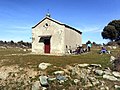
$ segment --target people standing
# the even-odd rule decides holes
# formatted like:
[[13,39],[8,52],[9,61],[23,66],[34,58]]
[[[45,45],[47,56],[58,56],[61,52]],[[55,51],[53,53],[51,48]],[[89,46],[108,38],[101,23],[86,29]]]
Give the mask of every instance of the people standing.
[[92,45],[90,41],[89,41],[85,44],[87,44],[87,51],[90,52],[91,50]]

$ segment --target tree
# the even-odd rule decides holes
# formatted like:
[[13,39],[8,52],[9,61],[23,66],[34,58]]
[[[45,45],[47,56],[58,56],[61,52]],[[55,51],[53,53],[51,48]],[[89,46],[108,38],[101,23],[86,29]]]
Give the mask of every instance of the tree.
[[113,20],[112,22],[108,23],[108,25],[104,27],[103,32],[101,32],[101,34],[103,38],[104,39],[108,39],[112,41],[115,40],[115,41],[119,41],[120,39],[120,20]]
[[11,39],[10,44],[14,44],[14,41],[12,40]]

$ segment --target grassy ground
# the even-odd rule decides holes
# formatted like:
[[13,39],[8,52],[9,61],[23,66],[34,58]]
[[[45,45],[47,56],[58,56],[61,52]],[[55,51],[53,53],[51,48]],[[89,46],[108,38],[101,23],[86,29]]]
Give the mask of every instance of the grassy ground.
[[99,52],[99,48],[92,48],[91,52],[79,55],[75,55],[59,56],[52,56],[36,55],[30,55],[32,54],[23,55],[21,54],[31,53],[28,51],[23,51],[22,49],[18,49],[12,48],[10,49],[0,49],[0,59],[1,63],[0,65],[2,66],[9,65],[13,65],[17,64],[22,67],[29,66],[36,67],[40,64],[38,63],[45,62],[50,63],[54,65],[59,67],[63,67],[69,64],[70,65],[72,65],[76,63],[85,63],[92,64],[90,63],[95,64],[100,64],[104,67],[110,66],[111,64],[109,63],[110,57],[112,55],[117,56],[118,52],[119,54],[120,48],[115,50],[111,50],[112,52],[112,54],[111,55],[109,54],[102,54],[102,55],[97,52]]
[[[38,72],[39,74],[39,71],[48,75],[52,77],[56,77],[53,74],[54,71],[62,70],[65,69],[66,65],[71,65],[81,63],[96,64],[100,64],[104,67],[103,68],[107,67],[111,67],[112,66],[110,62],[110,55],[117,56],[119,52],[120,54],[120,48],[119,48],[115,50],[110,50],[113,52],[110,54],[99,54],[99,52],[100,48],[93,47],[91,51],[91,52],[83,54],[78,55],[74,55],[58,56],[52,56],[38,55],[30,54],[30,51],[25,51],[22,49],[15,48],[5,49],[0,48],[0,67],[5,66],[18,65],[24,69],[27,70],[23,67],[29,67],[31,68],[27,69],[29,71],[27,72],[25,71],[21,69],[19,73],[17,71],[17,76],[9,80],[9,78],[8,77],[8,81],[10,81],[14,82],[13,84],[9,83],[8,85],[8,87],[6,83],[6,87],[10,89],[11,85],[17,85],[15,86],[13,86],[18,88],[20,85],[20,88],[22,88],[22,86],[25,86],[21,82],[17,84],[15,84],[15,80],[14,78],[18,78],[19,81],[19,79],[23,81],[23,80],[24,79],[20,79],[24,75],[28,77],[25,79],[24,80],[29,80],[34,82],[34,80],[39,80],[39,75],[36,75],[35,77],[28,79],[27,79],[29,76],[29,73],[33,71],[34,70]],[[52,89],[49,90],[56,90],[54,89],[59,90],[57,89],[62,90],[64,87],[67,90],[70,86],[74,88],[69,90],[74,90],[75,86],[79,88],[80,86],[78,85],[82,85],[81,87],[85,85],[84,80],[83,78],[80,82],[83,84],[79,84],[74,86],[73,80],[75,79],[73,78],[78,78],[78,76],[76,75],[67,74],[70,75],[72,79],[70,79],[61,86],[57,81],[51,82],[49,82]],[[53,64],[53,66],[51,66],[45,70],[40,70],[38,67],[38,65],[42,62],[44,62]],[[114,82],[106,80],[103,80],[102,76],[100,76],[99,79],[105,81],[107,86],[109,86],[111,90],[114,90],[114,83],[117,83],[119,86],[118,82]],[[87,89],[83,89],[86,90],[97,90],[96,87],[91,88]],[[5,67],[4,67],[5,69],[7,68]],[[23,89],[19,89],[22,90],[24,90]],[[27,73],[28,73],[28,75],[26,74]],[[29,90],[31,89],[26,89]],[[20,78],[19,76],[20,74]],[[19,86],[17,86],[18,84]],[[34,75],[34,72],[33,73]]]

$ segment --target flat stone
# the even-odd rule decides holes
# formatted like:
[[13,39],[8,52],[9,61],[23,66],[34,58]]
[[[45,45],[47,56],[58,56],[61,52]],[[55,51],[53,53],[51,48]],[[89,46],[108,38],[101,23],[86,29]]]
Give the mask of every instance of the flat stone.
[[101,74],[102,76],[104,72],[103,71],[103,70],[95,70],[95,72],[96,74],[101,76]]
[[57,79],[55,78],[48,78],[49,81],[53,81]]
[[64,71],[55,71],[54,74],[64,74]]
[[89,64],[78,64],[79,67],[85,67],[89,66]]
[[115,71],[111,73],[116,77],[119,77],[120,79],[120,72],[117,72]]
[[50,63],[40,63],[38,67],[43,70],[45,70],[48,66],[52,66],[51,65]]
[[120,81],[120,80],[113,76],[105,74],[104,76],[103,74],[103,78],[106,79],[113,81]]

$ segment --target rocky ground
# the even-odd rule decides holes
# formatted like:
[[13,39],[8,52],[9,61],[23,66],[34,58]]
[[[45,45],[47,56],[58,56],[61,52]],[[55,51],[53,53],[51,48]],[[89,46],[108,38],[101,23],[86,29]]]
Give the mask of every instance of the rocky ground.
[[23,68],[17,65],[9,66],[2,66],[0,69],[0,90],[119,90],[120,88],[120,72],[114,71],[113,71],[108,67],[107,67],[103,69],[101,65],[99,64],[82,64],[66,65],[66,67],[57,67],[49,63],[40,63],[37,69],[30,66],[29,67],[25,67]]

